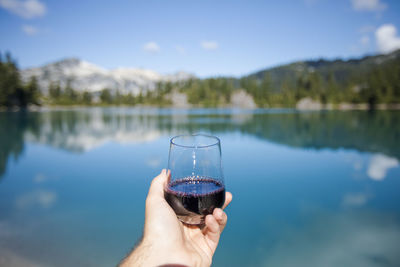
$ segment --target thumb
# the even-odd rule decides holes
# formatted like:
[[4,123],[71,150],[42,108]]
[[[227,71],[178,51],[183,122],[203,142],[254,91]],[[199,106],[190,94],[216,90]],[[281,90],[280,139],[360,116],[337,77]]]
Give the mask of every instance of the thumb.
[[157,176],[152,180],[148,194],[148,198],[149,197],[157,196],[164,197],[164,188],[166,184],[168,181],[170,175],[170,171],[169,170],[163,169],[159,175]]

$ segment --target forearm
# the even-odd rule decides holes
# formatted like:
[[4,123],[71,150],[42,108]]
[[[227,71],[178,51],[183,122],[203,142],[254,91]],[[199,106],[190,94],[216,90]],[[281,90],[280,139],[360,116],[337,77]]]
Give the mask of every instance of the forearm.
[[119,264],[119,267],[132,267],[151,266],[150,264],[151,256],[150,258],[151,252],[151,247],[144,245],[141,243]]
[[119,264],[119,267],[153,267],[157,266],[174,267],[172,266],[181,267],[191,267],[200,266],[197,264],[192,262],[192,260],[187,258],[182,255],[180,255],[170,250],[174,248],[165,249],[156,247],[151,243],[143,241]]

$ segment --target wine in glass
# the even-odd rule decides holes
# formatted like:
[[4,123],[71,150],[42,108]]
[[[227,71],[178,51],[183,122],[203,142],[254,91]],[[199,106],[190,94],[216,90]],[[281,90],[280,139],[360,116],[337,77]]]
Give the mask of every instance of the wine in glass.
[[171,171],[167,186],[164,191],[165,199],[174,210],[177,215],[178,219],[187,224],[198,225],[203,225],[206,214],[212,214],[214,208],[221,208],[225,201],[225,188],[222,170],[221,155],[221,146],[219,138],[213,136],[200,134],[174,136],[170,142],[170,146],[168,168]]

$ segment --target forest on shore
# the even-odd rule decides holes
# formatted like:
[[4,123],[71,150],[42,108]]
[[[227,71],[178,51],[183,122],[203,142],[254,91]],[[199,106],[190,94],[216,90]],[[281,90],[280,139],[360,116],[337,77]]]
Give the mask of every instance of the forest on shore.
[[196,78],[174,82],[158,82],[153,90],[142,90],[137,96],[130,93],[123,94],[118,90],[106,88],[98,92],[81,91],[71,87],[69,83],[62,87],[58,81],[52,81],[46,93],[40,88],[36,77],[31,77],[28,81],[22,82],[17,64],[10,54],[0,54],[0,108],[25,107],[32,105],[58,106],[63,105],[130,105],[173,106],[173,99],[177,94],[185,96],[185,100],[190,106],[201,107],[212,107],[229,106],[232,102],[232,95],[239,91],[244,92],[252,98],[257,107],[294,107],[301,99],[308,98],[323,105],[330,104],[334,106],[343,103],[359,104],[364,103],[373,109],[378,104],[400,104],[400,49],[386,55],[368,56],[360,59],[346,60],[331,60],[301,61],[264,70],[240,78],[230,77],[215,77],[202,79]]

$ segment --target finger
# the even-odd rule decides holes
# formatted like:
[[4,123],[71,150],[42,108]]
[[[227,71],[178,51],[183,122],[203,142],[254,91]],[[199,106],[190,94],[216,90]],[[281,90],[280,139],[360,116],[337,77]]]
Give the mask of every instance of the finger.
[[222,208],[223,209],[225,209],[229,204],[232,200],[233,196],[232,195],[230,192],[226,192],[225,197],[225,202]]
[[148,197],[153,196],[159,196],[163,197],[164,195],[164,188],[167,182],[170,172],[165,169],[164,168],[158,176],[157,176],[152,180],[148,194]]
[[204,230],[205,236],[208,242],[210,249],[214,252],[218,244],[218,243],[220,236],[220,230],[219,225],[217,221],[214,217],[213,215],[207,215],[205,219],[206,228]]
[[227,223],[227,216],[225,212],[221,209],[218,208],[214,209],[213,214],[214,218],[215,218],[219,225],[220,233],[222,233],[222,232],[225,227]]

